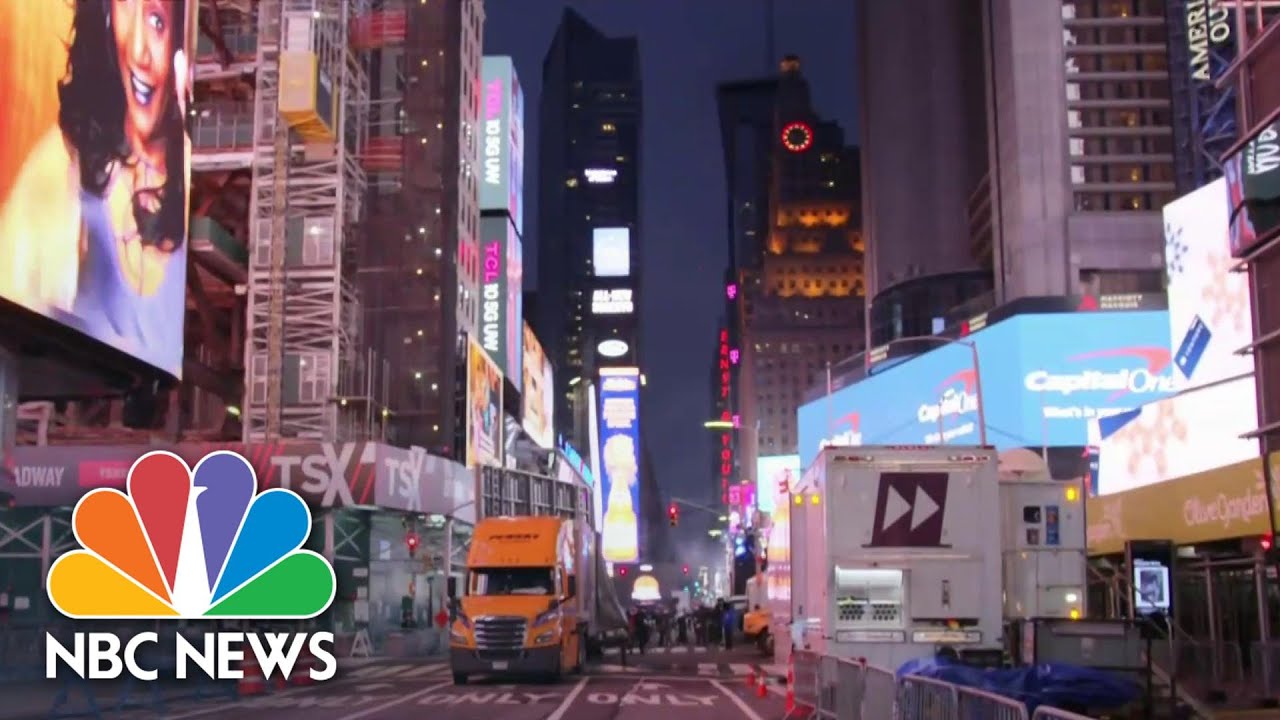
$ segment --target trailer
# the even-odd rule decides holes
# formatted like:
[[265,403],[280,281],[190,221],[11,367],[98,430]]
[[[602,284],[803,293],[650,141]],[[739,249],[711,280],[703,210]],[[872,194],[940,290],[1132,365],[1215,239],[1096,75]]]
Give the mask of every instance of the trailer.
[[1004,656],[1006,623],[1028,618],[1078,619],[1084,615],[1085,529],[1082,485],[1002,472],[994,448],[966,446],[865,446],[824,448],[800,481],[780,496],[769,543],[766,585],[773,618],[770,624],[777,653],[786,653],[796,641],[826,653],[861,658],[888,668],[950,648],[961,658],[977,664],[997,664]]

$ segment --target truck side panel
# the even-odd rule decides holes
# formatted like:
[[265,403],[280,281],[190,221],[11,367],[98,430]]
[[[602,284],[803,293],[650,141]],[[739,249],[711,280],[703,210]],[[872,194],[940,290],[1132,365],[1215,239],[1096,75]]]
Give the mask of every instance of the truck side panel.
[[1049,618],[1077,618],[1086,616],[1086,551],[1084,497],[1082,483],[1045,480],[1003,480],[1000,484],[1003,508],[1005,616],[1011,619],[1040,617]]

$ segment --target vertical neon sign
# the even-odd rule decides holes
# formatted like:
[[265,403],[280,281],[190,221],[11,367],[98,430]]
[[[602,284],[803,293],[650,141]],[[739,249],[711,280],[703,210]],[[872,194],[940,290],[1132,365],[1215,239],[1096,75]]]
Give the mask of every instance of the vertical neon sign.
[[[725,421],[732,421],[733,417],[730,407],[731,383],[731,357],[728,328],[720,329],[719,342],[719,356],[718,360],[719,374],[720,396],[724,408],[720,420]],[[719,456],[720,478],[722,490],[722,503],[729,504],[729,488],[731,483],[733,460],[732,433],[727,429],[718,434],[720,439]]]

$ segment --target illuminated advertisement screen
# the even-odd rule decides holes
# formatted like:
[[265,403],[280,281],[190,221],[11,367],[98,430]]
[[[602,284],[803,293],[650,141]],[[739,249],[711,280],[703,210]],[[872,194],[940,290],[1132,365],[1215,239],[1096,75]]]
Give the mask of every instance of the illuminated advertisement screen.
[[593,228],[593,268],[595,277],[625,277],[630,275],[630,229],[623,227]]
[[1235,262],[1227,238],[1230,221],[1229,181],[1222,178],[1164,206],[1168,309],[1173,371],[1180,384],[1180,394],[1094,423],[1091,491],[1101,496],[1239,463],[1259,455],[1258,441],[1241,437],[1258,427],[1257,402],[1253,356],[1235,351],[1252,343],[1253,327],[1247,274],[1232,271]]
[[757,487],[756,494],[757,507],[762,511],[771,513],[775,511],[779,495],[783,495],[785,503],[785,493],[800,480],[801,466],[799,455],[779,455],[777,456],[762,456],[757,459],[756,476]]
[[600,370],[599,418],[600,459],[603,465],[599,474],[605,503],[603,515],[602,538],[603,555],[607,561],[624,563],[637,561],[639,554],[638,520],[639,440],[638,412],[639,398],[639,371],[635,368],[605,368]]
[[5,140],[0,146],[0,297],[82,332],[177,377],[181,377],[186,284],[190,146],[185,120],[192,80],[189,50],[194,44],[196,2],[121,0],[113,2],[0,2],[0,27],[4,27],[0,89],[6,101],[0,115]]
[[523,341],[522,426],[532,439],[542,448],[552,448],[555,443],[554,420],[554,401],[555,395],[553,369],[539,341],[527,323],[523,323]]
[[618,314],[632,314],[634,310],[633,290],[629,288],[617,288],[615,289],[597,289],[593,291],[591,307],[592,313],[597,315]]
[[485,56],[482,60],[483,115],[482,134],[479,145],[481,174],[479,201],[481,211],[505,211],[511,219],[519,235],[523,236],[523,125],[524,101],[521,87],[511,58],[506,56]]
[[[589,383],[587,388],[588,400],[588,434],[590,463],[589,463],[593,478],[599,477],[602,471],[600,461],[600,451],[599,405],[597,401],[597,386],[593,383]],[[603,482],[593,482],[592,489],[593,527],[598,530],[603,527],[603,518],[604,498],[602,490]]]
[[472,340],[468,340],[467,372],[466,467],[484,466],[500,466],[502,462],[501,453],[503,445],[502,373],[480,345]]
[[1276,120],[1263,128],[1240,150],[1222,164],[1228,187],[1231,216],[1228,240],[1233,257],[1240,258],[1256,247],[1259,241],[1280,225],[1280,120]]
[[504,216],[487,216],[480,219],[480,237],[482,262],[479,337],[482,347],[517,386],[522,379],[521,348],[523,343],[522,292],[522,253],[521,242],[511,222]]
[[953,342],[916,356],[802,406],[797,413],[800,464],[807,469],[822,445],[940,444],[977,444],[980,440],[977,411],[980,370],[987,442],[998,448],[1085,447],[1091,419],[1125,411],[1167,396],[1179,387],[1170,352],[1168,315],[1165,311],[1025,314],[998,322],[964,338],[976,346],[979,363],[976,369],[970,348]]

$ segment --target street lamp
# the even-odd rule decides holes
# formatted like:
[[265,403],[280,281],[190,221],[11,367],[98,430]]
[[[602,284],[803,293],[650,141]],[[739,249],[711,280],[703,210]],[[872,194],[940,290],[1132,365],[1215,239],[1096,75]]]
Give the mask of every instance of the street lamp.
[[[960,338],[950,338],[934,335],[930,336],[905,337],[894,339],[878,347],[887,349],[895,345],[907,342],[932,342],[939,346],[954,344],[963,345],[969,349],[971,356],[972,367],[974,374],[974,387],[977,404],[977,421],[979,425],[979,438],[981,446],[987,446],[987,426],[985,420],[985,404],[982,386],[982,376],[980,366],[978,349],[975,342]],[[940,434],[939,443],[943,444],[943,439]],[[868,372],[868,376],[873,373]]]

